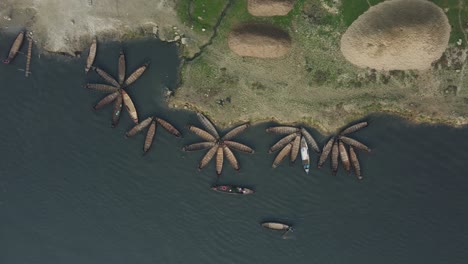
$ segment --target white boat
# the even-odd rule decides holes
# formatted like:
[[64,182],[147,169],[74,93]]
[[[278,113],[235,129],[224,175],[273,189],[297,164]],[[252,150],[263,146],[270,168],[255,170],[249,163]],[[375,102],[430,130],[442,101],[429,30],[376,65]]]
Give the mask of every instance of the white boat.
[[308,150],[308,146],[306,141],[303,136],[301,139],[301,143],[300,148],[301,154],[302,164],[306,173],[308,174],[309,173],[310,165],[309,155]]

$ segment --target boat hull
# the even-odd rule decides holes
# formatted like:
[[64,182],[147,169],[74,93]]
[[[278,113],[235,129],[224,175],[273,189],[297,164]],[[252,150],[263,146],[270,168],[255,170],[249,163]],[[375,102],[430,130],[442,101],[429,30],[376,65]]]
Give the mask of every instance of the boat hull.
[[242,187],[231,185],[216,185],[211,187],[212,190],[219,192],[230,194],[242,195],[246,195],[255,193],[256,192],[252,189],[246,188],[247,187]]
[[261,226],[269,229],[278,230],[290,230],[292,227],[289,225],[284,223],[274,222],[264,222],[260,224],[263,225]]
[[17,36],[11,47],[9,51],[8,57],[2,61],[5,64],[10,64],[16,56],[18,52],[21,47],[24,40],[24,32],[20,32]]
[[302,164],[304,169],[307,174],[309,173],[310,165],[310,161],[309,157],[308,146],[306,141],[304,137],[302,137],[301,142],[301,146],[300,150],[301,154]]

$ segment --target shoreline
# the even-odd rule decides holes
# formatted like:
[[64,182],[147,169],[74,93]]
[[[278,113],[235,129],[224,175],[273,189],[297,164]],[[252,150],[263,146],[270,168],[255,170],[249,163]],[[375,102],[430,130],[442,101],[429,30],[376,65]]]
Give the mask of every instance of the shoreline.
[[[169,108],[202,111],[222,128],[248,120],[254,124],[273,121],[284,124],[301,124],[312,127],[323,133],[330,133],[345,125],[375,113],[396,115],[415,124],[443,124],[455,127],[463,127],[468,125],[467,111],[468,95],[463,87],[465,82],[466,60],[450,54],[467,53],[465,46],[450,45],[442,58],[428,71],[375,71],[358,68],[345,61],[336,44],[345,27],[339,24],[333,31],[329,25],[314,25],[312,29],[310,22],[300,15],[304,7],[298,4],[285,21],[272,21],[291,34],[295,42],[289,54],[283,58],[263,61],[258,59],[238,57],[227,48],[225,39],[232,25],[253,19],[245,14],[243,4],[229,0],[219,8],[220,14],[214,16],[213,27],[205,29],[195,23],[189,26],[188,22],[172,17],[178,15],[175,5],[159,5],[159,21],[152,17],[154,13],[144,13],[147,17],[122,18],[120,13],[105,15],[99,11],[108,0],[104,1],[95,13],[84,20],[93,22],[100,15],[109,20],[113,27],[102,27],[92,34],[88,27],[81,31],[70,31],[75,41],[69,50],[61,50],[67,42],[58,36],[56,50],[48,50],[45,39],[50,33],[31,23],[42,22],[37,16],[42,10],[40,6],[24,8],[24,4],[33,0],[22,0],[9,7],[9,11],[0,11],[0,19],[5,20],[5,13],[13,13],[10,21],[0,28],[3,33],[14,34],[15,29],[28,28],[32,30],[40,52],[47,52],[75,57],[88,48],[93,35],[97,36],[99,42],[116,41],[153,37],[168,43],[175,43],[178,47],[180,62],[177,83],[166,103]],[[71,21],[67,28],[84,22]],[[165,0],[157,0],[153,5],[162,4]],[[168,18],[166,25],[157,22]],[[80,7],[78,13],[90,10]],[[129,23],[133,18],[136,22],[131,27]],[[151,0],[136,0],[144,4]],[[220,106],[228,98],[230,103]],[[52,0],[43,0],[39,2],[48,3]],[[310,47],[310,42],[319,44]],[[289,25],[294,24],[295,32]],[[143,15],[136,13],[132,16]]]

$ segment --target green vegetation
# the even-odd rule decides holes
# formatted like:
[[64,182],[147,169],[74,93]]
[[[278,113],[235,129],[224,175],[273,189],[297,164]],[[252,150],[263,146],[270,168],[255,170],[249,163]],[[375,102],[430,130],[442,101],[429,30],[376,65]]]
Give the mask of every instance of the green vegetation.
[[220,17],[222,12],[229,0],[179,0],[177,4],[177,12],[182,21],[189,25],[193,25],[193,29],[201,31],[203,27],[206,31],[204,32],[211,32],[216,24]]
[[[436,121],[445,120],[451,123],[467,123],[468,109],[464,100],[468,97],[468,89],[459,90],[453,87],[461,87],[465,80],[466,73],[462,75],[447,66],[425,73],[406,71],[379,72],[374,70],[358,68],[346,61],[341,53],[339,45],[342,34],[355,19],[369,8],[369,4],[374,5],[384,0],[342,0],[342,5],[334,6],[335,1],[324,0],[329,7],[337,9],[337,13],[324,8],[320,0],[298,0],[294,8],[286,17],[253,17],[247,11],[247,0],[233,0],[218,28],[218,34],[200,56],[193,60],[185,63],[182,70],[182,85],[171,100],[172,106],[193,108],[205,112],[220,125],[229,126],[231,122],[267,120],[273,117],[277,122],[302,122],[328,132],[369,113],[380,111],[396,113],[414,120],[425,121]],[[238,24],[258,22],[276,25],[289,33],[294,43],[288,55],[282,58],[265,60],[238,56],[229,50],[227,41],[230,30]],[[441,0],[440,7],[450,6],[448,13],[450,22],[453,27],[452,44],[464,35],[459,26],[457,1]],[[207,20],[197,26],[214,25],[221,12],[219,6],[209,12],[213,19]],[[199,5],[190,10],[197,10],[209,0],[199,1],[193,0],[192,4]],[[232,103],[226,104],[218,103],[228,97]],[[465,6],[462,13],[468,18],[467,10]],[[446,64],[454,58],[446,58]],[[186,4],[191,1],[179,1]],[[464,68],[456,67],[463,72]],[[466,25],[466,21],[462,21],[462,25]]]
[[434,3],[443,9],[448,10],[446,14],[449,20],[450,25],[452,26],[452,30],[450,38],[450,43],[456,43],[459,39],[463,39],[463,46],[467,45],[466,41],[465,30],[468,29],[467,25],[468,21],[468,3],[463,0],[430,0]]
[[369,9],[369,7],[377,4],[384,1],[385,0],[342,0],[342,4],[340,9],[340,13],[341,13],[343,21],[346,27],[350,26],[359,16]]

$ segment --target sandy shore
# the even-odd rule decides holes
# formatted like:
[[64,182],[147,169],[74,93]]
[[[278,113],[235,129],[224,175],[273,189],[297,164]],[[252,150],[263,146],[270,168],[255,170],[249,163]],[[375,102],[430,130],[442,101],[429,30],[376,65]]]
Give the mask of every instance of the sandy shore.
[[42,50],[73,55],[77,52],[82,50],[89,45],[91,37],[96,36],[102,39],[118,39],[146,35],[154,35],[165,41],[178,40],[185,36],[185,47],[194,53],[207,41],[200,36],[193,34],[193,30],[181,23],[176,14],[174,1],[164,0],[135,0],[129,1],[117,0],[4,0],[0,2],[0,30],[7,32],[16,32],[22,29],[26,29],[33,32],[38,45]]

